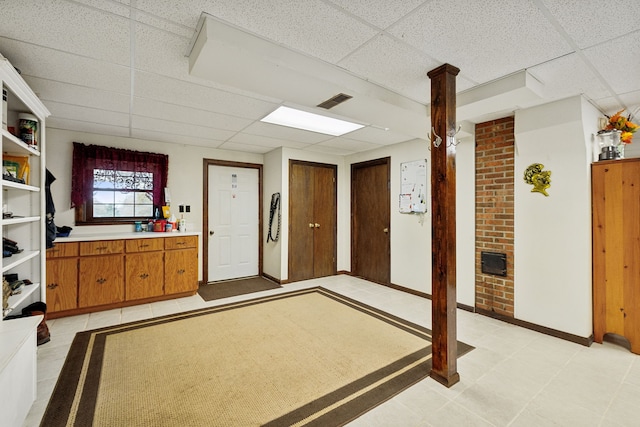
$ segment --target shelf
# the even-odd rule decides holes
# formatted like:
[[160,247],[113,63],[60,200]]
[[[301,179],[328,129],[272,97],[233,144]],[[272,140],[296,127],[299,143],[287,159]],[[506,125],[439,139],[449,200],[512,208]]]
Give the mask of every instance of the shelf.
[[24,286],[20,294],[10,296],[8,300],[8,308],[3,310],[3,318],[10,314],[17,307],[34,293],[39,290],[41,284],[37,283],[32,283],[34,284]]
[[21,140],[4,129],[0,129],[0,132],[5,141],[9,141],[13,144],[7,147],[4,143],[3,146],[3,154],[19,155],[23,155],[28,154],[36,156],[40,156],[40,151],[33,147],[28,145]]
[[30,191],[35,192],[39,192],[41,188],[30,185],[28,185],[3,179],[2,184],[3,188],[9,188]]
[[36,222],[40,220],[40,216],[32,216],[28,217],[19,217],[7,218],[2,220],[2,225],[9,225],[27,223]]
[[2,271],[3,273],[11,269],[16,267],[25,262],[33,258],[38,256],[41,252],[39,250],[31,251],[24,250],[23,252],[17,254],[13,254],[11,257],[3,258],[3,262]]

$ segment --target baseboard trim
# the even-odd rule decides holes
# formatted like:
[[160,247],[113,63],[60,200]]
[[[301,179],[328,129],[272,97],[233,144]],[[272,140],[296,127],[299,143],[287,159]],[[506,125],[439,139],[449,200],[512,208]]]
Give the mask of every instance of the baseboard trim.
[[518,326],[551,336],[589,347],[593,342],[593,335],[587,337],[583,337],[543,326],[522,320],[503,315],[489,310],[479,308],[475,308],[477,313]]
[[284,284],[284,282],[270,275],[263,272],[262,274],[262,278],[263,277],[280,285]]

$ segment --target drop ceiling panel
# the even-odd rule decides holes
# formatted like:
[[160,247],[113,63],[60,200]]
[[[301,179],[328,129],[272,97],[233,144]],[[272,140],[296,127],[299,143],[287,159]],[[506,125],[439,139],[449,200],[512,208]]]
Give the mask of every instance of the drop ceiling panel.
[[[171,33],[177,36],[190,40],[194,32],[195,25],[191,26],[187,26],[177,23],[172,19],[161,18],[154,14],[155,11],[148,13],[138,10],[136,13],[135,18],[138,23]],[[182,8],[192,11],[191,8]],[[186,55],[186,51],[182,53]]]
[[135,98],[133,112],[136,115],[148,117],[153,117],[169,121],[190,124],[231,131],[240,131],[251,123],[253,120],[197,109],[158,101],[145,98]]
[[316,143],[330,139],[332,136],[319,133],[282,126],[257,121],[252,124],[242,131],[243,133],[267,136],[271,138],[300,142],[310,144]]
[[199,146],[203,147],[216,148],[222,144],[222,141],[220,141],[209,139],[205,139],[184,135],[171,134],[154,130],[138,129],[132,129],[131,137],[140,139],[164,142],[174,144]]
[[161,101],[234,116],[254,119],[259,119],[265,116],[276,108],[279,104],[262,101],[258,99],[237,95],[230,92],[208,87],[193,83],[174,79],[154,74],[137,71],[135,79],[135,92],[136,96],[153,99]]
[[619,50],[611,47],[609,44],[603,44],[587,49],[583,51],[588,60],[590,60],[597,70],[607,81],[616,93],[624,93],[636,90],[640,87],[640,54],[637,53],[637,49],[629,48],[633,46],[640,46],[640,31],[623,37],[617,40],[616,46],[620,46],[623,52],[628,52],[628,54],[620,54]]
[[544,97],[549,99],[569,97],[578,93],[583,93],[592,99],[599,99],[607,96],[611,96],[611,93],[601,80],[592,70],[579,54],[574,53],[557,59],[528,69],[528,71],[542,83],[542,92]]
[[338,137],[330,140],[315,145],[315,146],[337,148],[343,150],[354,152],[359,152],[366,151],[382,147],[380,145],[367,142],[354,140],[342,137]]
[[[385,130],[368,126],[349,133],[342,137],[354,140],[368,142],[381,145],[390,145],[407,141],[407,140],[414,139],[414,137],[391,130]],[[428,136],[426,131],[422,137],[425,138]]]
[[201,126],[179,122],[175,122],[154,118],[138,116],[134,115],[132,119],[132,129],[150,130],[173,135],[181,135],[206,140],[214,140],[223,141],[233,136],[235,132]]
[[109,111],[125,113],[129,112],[130,99],[129,95],[96,89],[43,79],[35,77],[24,76],[26,81],[32,89],[46,105],[49,101],[53,101]]
[[583,49],[635,31],[640,30],[640,3],[636,0],[590,0],[570,1],[542,0],[544,5],[576,44],[579,48]]
[[58,50],[50,49],[6,39],[0,37],[0,52],[14,64],[20,64],[20,68],[24,77],[31,76],[88,87],[96,88],[108,91],[123,93],[130,93],[130,72],[128,68],[114,64],[63,52]]
[[[137,69],[176,78],[184,78],[186,73],[188,73],[189,65],[188,57],[184,56],[191,39],[183,37],[145,25],[137,25],[135,30],[136,34],[135,47],[135,63]],[[162,51],[164,55],[158,56],[157,51]]]
[[349,13],[353,14],[382,29],[385,29],[424,2],[424,0],[404,0],[400,1],[378,0],[357,1],[349,0],[329,0],[333,3],[342,8]]
[[271,149],[283,146],[293,148],[302,149],[310,145],[297,141],[291,141],[267,137],[262,135],[256,135],[244,133],[238,133],[227,141],[230,142],[254,146],[267,147]]
[[[430,103],[430,81],[427,77],[427,72],[442,64],[428,57],[424,53],[409,46],[388,35],[380,34],[338,64],[358,75],[367,75],[370,81],[386,87],[399,93],[404,93],[416,101],[426,104]],[[385,55],[380,54],[385,51]]]
[[19,1],[3,1],[1,6],[2,10],[2,21],[19,23],[19,25],[3,26],[2,32],[3,36],[62,51],[71,52],[82,56],[125,65],[129,63],[129,20],[120,16],[73,2],[56,0],[34,2],[33,8],[27,2]]
[[275,148],[264,146],[260,146],[230,142],[226,142],[217,148],[226,150],[246,152],[263,154],[271,151]]
[[90,7],[122,16],[128,18],[130,15],[130,10],[129,1],[127,0],[103,1],[105,0],[74,0],[74,2],[82,4]]
[[83,122],[81,121],[65,118],[59,118],[55,116],[51,116],[46,120],[47,128],[60,129],[83,132],[106,135],[126,137],[130,136],[128,127],[113,126],[100,123]]
[[570,52],[570,46],[546,19],[540,10],[531,1],[518,1],[508,2],[508,6],[501,0],[482,1],[450,0],[436,0],[427,3],[413,14],[389,30],[390,33],[423,51],[442,63],[449,63],[459,68],[463,76],[479,83],[483,83]]
[[92,123],[98,123],[106,125],[111,125],[119,127],[129,127],[129,114],[102,110],[100,109],[49,101],[45,104],[54,117],[71,120]]

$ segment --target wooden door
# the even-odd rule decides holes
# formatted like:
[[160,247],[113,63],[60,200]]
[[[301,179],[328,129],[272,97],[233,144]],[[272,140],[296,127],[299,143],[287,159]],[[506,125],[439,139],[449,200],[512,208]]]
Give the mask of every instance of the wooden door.
[[336,198],[336,166],[298,161],[290,161],[289,190],[289,266],[288,278],[290,282],[331,275],[336,273],[336,235],[337,221]]
[[[126,255],[126,300],[133,300],[164,295],[164,275],[163,252],[150,252],[148,253],[132,253]],[[144,239],[147,240],[162,240],[160,239]]]
[[352,261],[351,270],[354,275],[379,283],[386,284],[390,282],[390,157],[366,162],[353,164],[351,169],[352,225],[351,241]]

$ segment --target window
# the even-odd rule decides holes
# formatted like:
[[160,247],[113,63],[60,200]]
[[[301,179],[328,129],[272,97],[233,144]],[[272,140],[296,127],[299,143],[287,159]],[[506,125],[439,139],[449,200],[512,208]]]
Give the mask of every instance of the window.
[[72,205],[76,210],[76,224],[115,224],[153,217],[155,207],[163,205],[163,190],[167,183],[168,156],[160,154],[142,152],[83,144],[75,142],[73,156]]

